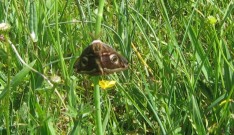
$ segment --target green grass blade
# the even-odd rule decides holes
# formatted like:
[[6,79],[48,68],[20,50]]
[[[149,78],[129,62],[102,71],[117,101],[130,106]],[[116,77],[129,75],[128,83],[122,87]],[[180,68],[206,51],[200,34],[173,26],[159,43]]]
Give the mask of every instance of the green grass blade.
[[[12,78],[10,85],[10,86],[14,88],[15,87],[17,86],[24,81],[24,76],[25,78],[27,74],[28,76],[28,73],[32,70],[27,67],[25,67],[20,71],[13,77]],[[7,89],[5,88],[0,95],[0,99],[1,101],[4,97],[7,91]],[[32,68],[34,64],[35,64],[36,60],[35,60],[29,64]]]

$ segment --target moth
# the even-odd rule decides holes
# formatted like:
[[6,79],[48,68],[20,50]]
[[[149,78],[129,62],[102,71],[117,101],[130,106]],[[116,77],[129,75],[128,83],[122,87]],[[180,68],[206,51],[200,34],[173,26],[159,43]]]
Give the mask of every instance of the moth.
[[114,50],[114,49],[99,40],[94,40],[88,47],[84,49],[80,56],[77,60],[74,65],[74,67],[78,73],[83,74],[93,75],[93,76],[110,74],[116,72],[122,71],[127,69],[128,67],[128,62],[126,58],[125,58]]

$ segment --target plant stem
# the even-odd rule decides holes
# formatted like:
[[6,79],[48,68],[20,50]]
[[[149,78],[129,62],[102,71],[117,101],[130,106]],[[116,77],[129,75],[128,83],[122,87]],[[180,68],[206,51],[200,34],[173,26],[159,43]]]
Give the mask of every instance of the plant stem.
[[[4,102],[5,106],[5,115],[7,135],[10,135],[10,118],[9,114],[10,106],[10,99],[11,89],[10,85],[12,84],[10,84],[11,80],[11,54],[10,45],[11,44],[7,43],[7,56],[8,54],[7,65],[8,65],[7,70],[8,74],[7,75],[7,93],[5,99],[5,104]],[[9,36],[5,35],[6,39],[8,39],[8,37]]]
[[96,132],[97,135],[102,135],[102,128],[101,113],[100,100],[100,96],[99,81],[99,76],[95,76],[93,80],[94,84],[94,95],[95,105],[96,121],[96,129],[97,127]]
[[95,37],[97,40],[101,32],[101,22],[103,17],[101,16],[103,16],[103,12],[104,4],[105,0],[99,0],[98,14],[97,15],[96,25],[95,29],[96,27],[95,32]]
[[[99,76],[95,76],[93,80],[94,86],[94,95],[95,105],[96,109],[95,107],[96,119],[96,133],[97,135],[101,135],[103,134],[102,131],[102,126],[101,115],[100,98],[99,80]],[[99,4],[97,17],[95,31],[95,39],[98,39],[99,36],[101,31],[101,24],[103,12],[104,4],[105,1],[103,0],[99,0]]]

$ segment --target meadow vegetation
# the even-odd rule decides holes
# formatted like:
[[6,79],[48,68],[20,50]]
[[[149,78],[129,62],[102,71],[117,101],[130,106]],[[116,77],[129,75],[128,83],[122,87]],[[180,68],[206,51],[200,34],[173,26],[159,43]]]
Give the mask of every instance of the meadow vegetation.
[[[105,1],[103,15],[101,31],[98,38],[113,47],[129,60],[129,69],[119,73],[100,77],[101,80],[116,81],[115,86],[105,89],[101,88],[101,104],[102,126],[104,134],[197,134],[201,135],[210,134],[230,134],[234,132],[234,102],[233,98],[234,84],[234,28],[233,17],[234,4],[232,0],[215,1],[195,0],[184,1],[160,0],[115,0],[111,1]],[[0,23],[6,23],[10,25],[10,29],[6,31],[0,28],[0,135],[9,134],[50,134],[54,135],[61,134],[92,134],[96,132],[92,77],[85,75],[77,74],[73,68],[74,63],[84,48],[88,46],[96,37],[94,36],[96,19],[99,2],[88,0],[84,1],[62,0],[14,0],[10,1],[2,0],[0,4]]]

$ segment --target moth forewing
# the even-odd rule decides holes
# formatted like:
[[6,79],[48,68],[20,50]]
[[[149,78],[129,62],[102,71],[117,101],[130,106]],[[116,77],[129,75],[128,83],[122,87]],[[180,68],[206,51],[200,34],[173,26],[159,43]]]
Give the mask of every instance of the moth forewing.
[[95,75],[103,75],[121,71],[126,70],[128,67],[128,63],[126,59],[112,48],[109,46],[103,43],[99,40],[96,40],[92,42],[93,43],[86,48],[85,48],[81,55],[75,64],[75,67],[78,73],[84,74]]

